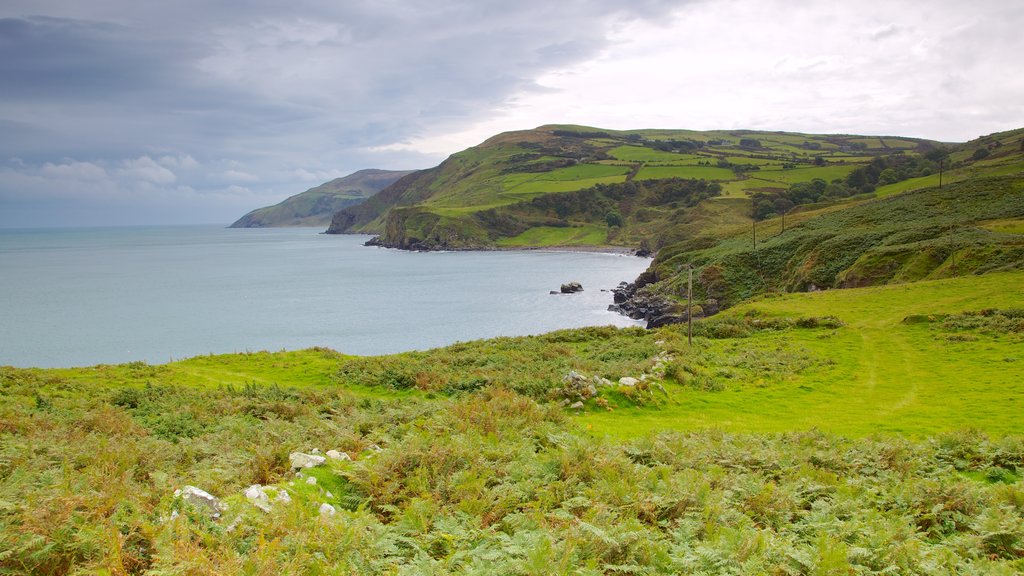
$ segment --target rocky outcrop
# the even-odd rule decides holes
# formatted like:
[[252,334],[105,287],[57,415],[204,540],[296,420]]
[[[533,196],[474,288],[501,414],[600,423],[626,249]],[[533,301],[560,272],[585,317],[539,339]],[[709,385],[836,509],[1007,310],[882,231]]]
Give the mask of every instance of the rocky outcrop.
[[568,294],[575,293],[584,291],[582,285],[578,282],[573,281],[565,284],[562,284],[560,288],[560,292],[564,294]]

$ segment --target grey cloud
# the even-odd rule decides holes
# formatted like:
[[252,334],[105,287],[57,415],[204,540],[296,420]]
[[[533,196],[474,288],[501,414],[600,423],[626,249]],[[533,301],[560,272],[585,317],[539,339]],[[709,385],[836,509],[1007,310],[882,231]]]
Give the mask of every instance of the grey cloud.
[[[558,2],[531,1],[341,2],[212,1],[188,0],[170,3],[143,3],[124,0],[7,1],[0,8],[0,122],[15,137],[0,139],[0,159],[21,157],[26,167],[6,166],[0,176],[0,199],[58,184],[46,178],[41,167],[85,164],[106,167],[107,181],[82,184],[79,201],[94,192],[98,202],[110,202],[113,188],[123,193],[120,199],[128,207],[134,194],[143,205],[153,194],[138,181],[170,193],[182,186],[194,191],[191,201],[217,197],[220,205],[236,204],[219,216],[224,222],[251,208],[241,202],[274,201],[306,187],[296,171],[346,172],[365,167],[408,168],[429,166],[440,159],[404,151],[374,152],[370,149],[478,121],[516,91],[536,89],[535,79],[545,71],[586,60],[607,46],[606,32],[613,21],[662,17],[680,4],[653,0],[629,4],[606,0]],[[186,171],[154,161],[162,156],[189,157],[201,167]],[[232,186],[251,189],[256,198],[237,198],[225,192]],[[208,206],[196,206],[195,211],[208,213]]]

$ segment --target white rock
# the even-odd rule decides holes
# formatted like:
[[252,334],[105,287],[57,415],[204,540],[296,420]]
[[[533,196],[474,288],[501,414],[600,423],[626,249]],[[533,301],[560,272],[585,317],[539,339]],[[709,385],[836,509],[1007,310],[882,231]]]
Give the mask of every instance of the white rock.
[[287,504],[291,502],[292,500],[289,494],[286,490],[280,490],[276,496],[275,500]]
[[369,450],[376,452],[380,452],[384,450],[377,444],[373,444],[369,446]]
[[648,377],[648,375],[646,374],[641,374],[639,380],[642,381],[646,381]]
[[310,454],[318,454],[320,453],[319,449],[315,448],[313,448],[312,450],[311,448]]
[[175,491],[174,496],[179,497],[184,501],[204,511],[213,518],[219,518],[222,512],[227,511],[227,506],[218,499],[205,491],[193,486],[186,486],[181,489]]
[[329,450],[326,454],[329,459],[336,460],[347,461],[351,459],[347,453],[334,450]]
[[294,452],[289,455],[289,459],[291,464],[291,468],[296,469],[310,468],[324,464],[327,459],[323,456],[312,454],[307,454],[299,452]]
[[619,384],[625,386],[636,386],[640,382],[636,378],[630,377],[623,377],[619,379]]
[[321,516],[332,516],[336,514],[336,509],[331,505],[327,503],[322,503],[319,508],[319,512]]
[[306,484],[311,485],[316,485],[317,481],[315,477],[311,476],[306,479]]
[[329,491],[326,491],[325,496],[329,499],[334,499],[334,495]]
[[579,401],[576,402],[570,405],[570,409],[581,410],[582,410],[584,406],[583,402]]
[[270,512],[271,508],[268,497],[263,487],[257,484],[251,486],[245,490],[244,495],[254,506],[265,512]]

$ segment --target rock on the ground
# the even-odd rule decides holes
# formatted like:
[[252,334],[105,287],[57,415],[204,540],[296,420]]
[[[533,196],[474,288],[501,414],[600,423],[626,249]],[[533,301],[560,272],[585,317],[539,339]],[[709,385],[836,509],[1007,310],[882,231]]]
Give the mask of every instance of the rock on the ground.
[[581,410],[582,410],[584,406],[583,402],[579,401],[576,402],[570,405],[570,409]]
[[344,452],[340,452],[336,450],[328,450],[326,453],[327,457],[333,460],[339,460],[346,461],[351,460],[350,456]]
[[317,481],[315,477],[311,476],[306,479],[306,484],[311,485],[316,485]]
[[291,468],[298,469],[310,468],[322,465],[326,462],[326,458],[323,456],[312,454],[307,454],[299,452],[294,452],[289,455],[289,459],[291,464]]
[[179,497],[184,501],[208,514],[212,518],[219,518],[223,512],[227,510],[227,505],[223,503],[217,498],[205,491],[194,486],[188,485],[174,492],[174,497]]
[[319,508],[319,512],[321,516],[332,516],[336,514],[336,510],[333,505],[326,503],[322,503]]
[[268,496],[265,491],[264,487],[258,484],[251,486],[244,491],[245,497],[256,507],[265,512],[271,512],[271,507]]
[[637,385],[639,381],[637,378],[629,377],[623,377],[619,379],[619,384],[624,386],[628,386],[632,387]]

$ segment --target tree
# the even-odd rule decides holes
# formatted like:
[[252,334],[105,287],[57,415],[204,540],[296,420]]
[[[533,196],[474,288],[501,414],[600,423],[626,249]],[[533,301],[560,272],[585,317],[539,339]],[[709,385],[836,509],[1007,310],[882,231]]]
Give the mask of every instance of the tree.
[[972,160],[976,161],[984,159],[990,155],[990,151],[986,148],[978,148],[972,155]]

